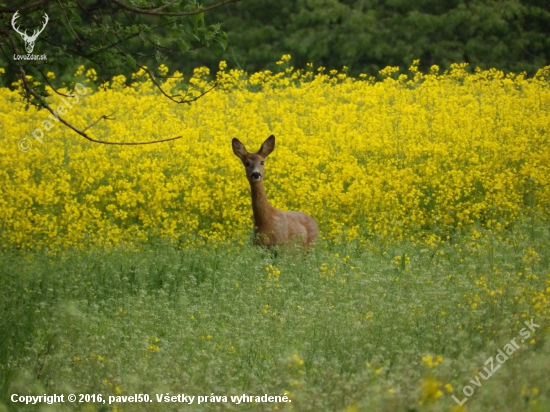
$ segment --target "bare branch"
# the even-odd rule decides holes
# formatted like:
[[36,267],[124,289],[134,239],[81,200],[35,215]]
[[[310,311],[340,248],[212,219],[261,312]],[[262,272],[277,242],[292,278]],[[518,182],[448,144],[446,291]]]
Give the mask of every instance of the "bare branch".
[[172,1],[156,8],[152,9],[152,11],[159,11],[163,9],[171,6],[176,3],[180,1],[181,0],[172,0]]
[[91,142],[110,145],[140,145],[153,144],[175,140],[182,138],[184,135],[159,140],[140,142],[112,142],[94,139],[84,132],[96,124],[101,120],[114,120],[108,117],[114,114],[108,115],[104,115],[84,129],[80,130],[65,120],[48,105],[34,90],[30,85],[26,77],[26,73],[20,65],[19,67],[20,77],[22,80],[27,95],[27,99],[30,100],[30,96],[32,96],[41,102],[42,106],[50,112],[63,124],[78,134]]
[[81,131],[84,132],[92,127],[100,121],[104,119],[105,120],[114,120],[116,119],[109,116],[113,116],[118,110],[117,108],[117,110],[109,115],[102,115],[99,119],[92,123],[84,129]]
[[241,0],[224,0],[217,4],[191,12],[161,12],[154,9],[148,9],[138,8],[127,5],[120,0],[109,0],[118,5],[118,6],[122,8],[139,14],[144,14],[162,16],[187,16],[199,14],[216,8],[227,4],[239,2]]
[[[190,103],[195,101],[202,97],[216,87],[218,83],[218,81],[215,82],[213,86],[196,97],[191,99],[186,99],[187,95],[183,96],[179,95],[170,95],[165,92],[162,88],[160,84],[156,81],[155,76],[151,73],[149,69],[136,63],[136,65],[145,71],[148,75],[151,80],[154,84],[164,96],[168,98],[172,101],[179,104],[184,103]],[[176,100],[177,97],[182,97],[182,100]]]
[[79,38],[79,37],[73,28],[67,15],[65,10],[60,1],[61,0],[58,0],[58,3],[63,14],[67,22],[67,24],[70,29],[74,35],[77,40],[82,43],[83,43],[82,39]]
[[[159,48],[165,50],[165,51],[174,52],[180,51],[180,49],[178,48],[174,48],[163,46],[157,43],[145,35],[145,39],[149,41],[153,46],[155,48]],[[200,47],[191,48],[187,51],[197,51],[202,49],[206,46],[198,46]]]
[[46,75],[40,70],[37,69],[37,70],[42,76],[46,82],[55,93],[64,97],[71,97],[67,95],[60,92],[56,89],[53,86],[50,82]]
[[18,11],[23,11],[29,9],[38,7],[51,1],[52,0],[39,0],[32,3],[20,6],[12,7],[0,7],[0,12],[5,13],[3,12],[12,13]]
[[[34,40],[48,23],[48,15],[44,13],[45,20],[40,28],[34,30],[31,36],[27,36],[27,31],[22,31],[16,23],[20,12],[33,10],[57,4],[61,10],[60,22],[64,23],[77,41],[75,50],[67,50],[74,55],[80,56],[94,63],[103,69],[103,65],[98,62],[97,56],[107,50],[117,51],[128,56],[138,57],[126,45],[127,40],[139,36],[142,42],[149,41],[155,50],[176,51],[173,44],[163,45],[154,43],[150,37],[144,34],[150,28],[135,23],[133,17],[144,15],[171,17],[162,23],[151,29],[159,28],[198,14],[232,3],[236,3],[241,0],[213,0],[219,3],[207,7],[199,6],[198,10],[183,12],[171,12],[165,10],[181,10],[180,6],[183,0],[164,0],[160,2],[151,2],[143,8],[133,6],[132,0],[109,0],[87,7],[83,0],[75,0],[75,7],[83,12],[100,28],[105,18],[112,20],[112,37],[103,31],[103,44],[96,41],[98,49],[94,51],[88,41],[86,34],[78,33],[73,26],[61,0],[29,0],[27,4],[16,8],[11,6],[0,7],[0,17],[3,13],[16,12],[11,19],[15,29],[22,37]],[[59,122],[90,142],[114,145],[137,145],[152,144],[179,139],[184,136],[178,136],[159,140],[136,142],[111,142],[95,138],[90,130],[103,120],[115,120],[114,113],[102,116],[84,128],[76,127],[58,114],[48,103],[49,90],[44,91],[43,86],[36,87],[27,76],[23,65],[16,63],[18,70],[17,76],[21,79],[22,94],[28,104],[44,108],[56,117]],[[137,64],[148,76],[163,96],[178,104],[195,102],[217,86],[219,82],[211,83],[206,90],[194,89],[186,89],[180,92],[176,90],[164,90],[161,79],[169,76],[156,76],[145,67]],[[5,55],[10,49],[18,53],[19,49],[14,42],[13,33],[0,28],[0,53]],[[130,35],[126,31],[121,38],[114,25],[117,12],[127,17],[135,28]],[[40,74],[53,92],[66,98],[70,96],[56,89],[46,74],[47,70],[42,66],[47,63],[34,62],[32,74]],[[42,40],[55,47],[60,47],[53,38],[47,36]],[[79,51],[82,43],[92,49]],[[106,14],[104,8],[106,2],[107,9]],[[11,34],[4,36],[4,32]]]
[[97,21],[97,20],[94,15],[90,13],[90,11],[83,6],[80,0],[76,0],[78,7],[95,23],[98,27],[102,27],[101,26]]

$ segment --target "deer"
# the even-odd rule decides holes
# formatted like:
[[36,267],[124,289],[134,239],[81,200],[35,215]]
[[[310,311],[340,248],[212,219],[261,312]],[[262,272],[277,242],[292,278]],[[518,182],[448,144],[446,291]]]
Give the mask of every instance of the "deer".
[[275,136],[271,135],[264,142],[257,153],[249,153],[243,144],[236,138],[232,138],[232,148],[234,153],[243,163],[251,190],[253,215],[254,219],[254,244],[269,248],[280,245],[288,245],[295,242],[302,245],[307,250],[318,234],[318,227],[315,220],[306,213],[295,211],[282,212],[269,203],[264,187],[265,161],[275,147]]
[[45,28],[49,20],[48,14],[44,13],[45,20],[41,29],[34,30],[31,36],[27,35],[27,31],[21,32],[17,26],[16,28],[16,19],[20,16],[18,11],[16,11],[11,20],[12,26],[15,31],[20,35],[25,43],[25,48],[28,54],[31,54],[34,48],[36,40],[38,36]]

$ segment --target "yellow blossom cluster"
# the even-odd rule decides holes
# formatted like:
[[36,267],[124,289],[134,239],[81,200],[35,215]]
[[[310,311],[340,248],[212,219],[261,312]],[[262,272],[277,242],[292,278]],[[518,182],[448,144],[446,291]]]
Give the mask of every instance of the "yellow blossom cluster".
[[[336,240],[365,239],[371,236],[401,238],[420,235],[429,243],[446,231],[472,227],[474,223],[499,231],[523,214],[535,212],[547,217],[550,200],[550,95],[548,66],[531,78],[493,70],[469,72],[464,64],[456,64],[442,74],[435,65],[428,74],[419,72],[415,61],[406,75],[391,67],[382,70],[380,81],[367,76],[353,77],[309,65],[303,70],[293,69],[286,54],[279,63],[280,72],[247,73],[230,69],[223,61],[215,77],[205,68],[197,69],[190,80],[175,72],[162,85],[166,93],[193,99],[217,84],[215,88],[190,105],[176,104],[160,94],[143,69],[131,77],[118,76],[94,91],[95,71],[80,67],[73,78],[89,90],[76,101],[52,93],[48,100],[53,108],[64,105],[64,119],[82,130],[104,115],[114,114],[86,131],[97,140],[132,142],[184,136],[172,142],[141,146],[113,146],[89,142],[55,120],[44,110],[24,110],[19,83],[12,90],[0,87],[0,140],[0,237],[2,244],[25,249],[44,247],[53,249],[142,242],[161,237],[182,245],[245,239],[252,227],[251,199],[241,162],[232,154],[230,140],[236,136],[253,152],[271,133],[277,137],[276,149],[266,161],[266,188],[271,204],[283,210],[302,210],[317,219],[322,238]],[[39,142],[32,133],[40,127],[45,134]],[[22,151],[18,143],[22,138],[33,144]],[[75,85],[71,84],[59,91],[69,93]],[[170,70],[164,65],[158,70],[165,75]]]
[[452,385],[448,383],[444,385],[433,377],[429,376],[422,381],[421,386],[421,391],[419,400],[418,405],[420,406],[434,402],[438,399],[442,397],[444,393],[443,390],[444,388],[447,393],[452,393],[453,389]]
[[429,368],[433,368],[439,366],[439,364],[443,361],[443,357],[440,355],[438,355],[434,357],[430,355],[427,355],[422,357],[422,363],[426,365]]

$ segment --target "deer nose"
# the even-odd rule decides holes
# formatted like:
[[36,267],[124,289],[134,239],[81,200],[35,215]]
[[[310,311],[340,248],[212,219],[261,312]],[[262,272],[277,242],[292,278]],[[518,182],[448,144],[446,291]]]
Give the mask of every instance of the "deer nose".
[[251,174],[251,178],[255,180],[259,180],[261,178],[261,174],[258,172],[254,172]]

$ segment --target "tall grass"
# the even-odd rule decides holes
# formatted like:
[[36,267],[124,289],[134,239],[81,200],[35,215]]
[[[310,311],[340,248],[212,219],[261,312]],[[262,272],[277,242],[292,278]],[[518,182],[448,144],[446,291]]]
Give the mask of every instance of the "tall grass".
[[[265,411],[550,411],[550,341],[549,181],[550,65],[531,78],[492,70],[469,72],[462,63],[441,74],[437,66],[421,74],[415,61],[406,75],[386,67],[380,81],[312,67],[295,71],[288,56],[282,56],[279,73],[264,72],[248,75],[221,62],[217,87],[191,106],[173,105],[158,93],[143,71],[134,74],[131,85],[122,75],[95,91],[95,73],[80,66],[73,80],[91,87],[67,112],[66,119],[82,129],[106,114],[117,111],[116,121],[97,123],[89,132],[94,138],[130,142],[184,135],[172,143],[139,147],[92,145],[54,123],[51,128],[43,111],[23,110],[17,90],[0,89],[0,253],[0,410],[165,411]],[[279,143],[266,166],[267,195],[275,207],[306,211],[319,222],[321,237],[311,253],[282,249],[273,253],[251,246],[247,238],[252,227],[249,188],[238,160],[231,152],[231,137],[240,137],[251,150],[273,132]],[[105,404],[100,402],[24,405],[11,400],[16,395],[100,394],[104,397],[148,394],[154,402]],[[155,394],[200,396],[287,395],[289,403],[157,403]],[[485,363],[514,340],[519,346],[490,378]],[[191,96],[214,85],[203,67],[189,80]],[[162,86],[175,94],[184,84],[176,72]],[[527,337],[521,333],[531,321],[540,326]],[[45,132],[42,143],[32,139],[37,127]],[[50,105],[62,104],[59,95],[51,95]]]
[[[44,405],[24,406],[10,401],[11,394],[101,393],[104,397],[137,393],[203,395],[288,395],[292,403],[258,404],[207,403],[199,405],[145,403],[53,405],[50,410],[144,411],[175,410],[220,411],[224,410],[365,411],[544,411],[550,409],[549,361],[550,229],[547,221],[537,220],[514,224],[501,237],[481,227],[427,247],[410,241],[333,243],[321,241],[307,256],[286,249],[275,254],[253,247],[230,244],[180,250],[161,242],[136,250],[115,249],[62,252],[54,258],[45,252],[29,254],[14,252],[0,257],[0,366],[0,402],[6,410],[43,410]],[[464,398],[462,390],[483,369],[485,361],[512,339],[518,337],[525,320],[532,320],[541,327],[526,340],[502,367],[474,393],[461,408],[451,397]]]

